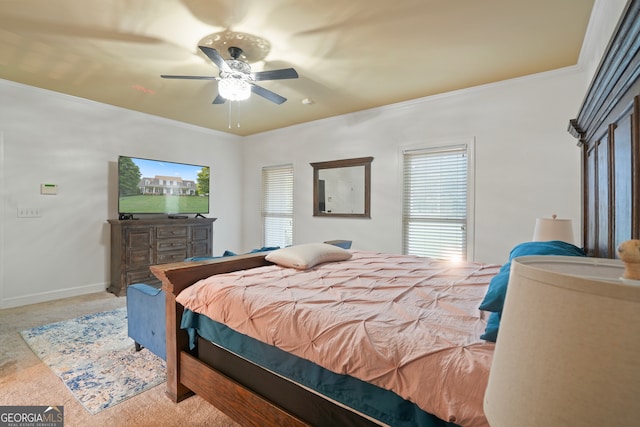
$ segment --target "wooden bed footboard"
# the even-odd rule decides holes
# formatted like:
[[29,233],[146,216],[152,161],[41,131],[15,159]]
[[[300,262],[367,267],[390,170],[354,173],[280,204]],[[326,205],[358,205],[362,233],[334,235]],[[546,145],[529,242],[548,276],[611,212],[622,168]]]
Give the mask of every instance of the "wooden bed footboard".
[[[166,360],[167,378],[166,393],[175,403],[196,394],[242,425],[252,427],[307,427],[317,423],[305,420],[311,410],[313,419],[322,419],[321,424],[360,427],[379,426],[379,423],[322,398],[296,385],[291,389],[260,394],[247,386],[253,379],[247,382],[236,380],[233,374],[225,374],[232,362],[217,364],[209,349],[197,355],[189,350],[189,338],[187,332],[180,328],[184,307],[175,300],[178,294],[198,281],[213,275],[271,265],[265,258],[267,251],[203,261],[175,263],[151,266],[151,272],[162,281],[162,288],[165,293],[166,315]],[[271,386],[278,381],[289,382],[266,370],[268,378],[262,377],[263,384]],[[305,409],[301,411],[289,402],[282,402],[283,396],[290,396],[294,392],[298,402],[302,401]],[[262,375],[252,370],[251,377]],[[209,343],[200,341],[199,349]],[[245,373],[249,371],[250,367],[243,367]],[[324,404],[319,404],[315,399],[322,400]],[[280,391],[285,391],[281,396]]]
[[178,402],[192,395],[193,391],[183,384],[181,380],[181,352],[189,352],[188,334],[180,326],[184,308],[176,301],[176,297],[181,291],[195,283],[199,280],[213,275],[248,269],[272,264],[265,259],[266,253],[249,254],[227,257],[203,261],[174,263],[150,266],[152,273],[162,281],[162,288],[165,293],[166,317],[166,329],[167,351],[166,357],[167,375],[167,394],[174,402]]

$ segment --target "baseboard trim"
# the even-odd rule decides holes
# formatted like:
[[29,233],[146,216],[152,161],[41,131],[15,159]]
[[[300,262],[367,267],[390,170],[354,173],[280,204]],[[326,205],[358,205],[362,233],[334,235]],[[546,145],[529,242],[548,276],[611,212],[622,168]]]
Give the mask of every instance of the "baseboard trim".
[[60,289],[52,291],[37,293],[2,299],[0,302],[0,309],[19,307],[27,305],[51,301],[94,293],[107,291],[108,283],[98,283],[72,288]]

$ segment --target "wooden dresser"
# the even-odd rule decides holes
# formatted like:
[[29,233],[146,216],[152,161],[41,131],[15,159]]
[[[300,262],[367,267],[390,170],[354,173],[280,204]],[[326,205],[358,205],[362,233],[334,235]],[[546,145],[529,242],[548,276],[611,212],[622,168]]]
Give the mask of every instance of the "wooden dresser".
[[127,286],[134,283],[144,283],[159,287],[161,282],[148,270],[151,265],[178,262],[190,257],[212,256],[212,229],[215,218],[163,219],[121,220],[108,220],[111,227],[111,282],[107,290],[118,296],[125,296]]

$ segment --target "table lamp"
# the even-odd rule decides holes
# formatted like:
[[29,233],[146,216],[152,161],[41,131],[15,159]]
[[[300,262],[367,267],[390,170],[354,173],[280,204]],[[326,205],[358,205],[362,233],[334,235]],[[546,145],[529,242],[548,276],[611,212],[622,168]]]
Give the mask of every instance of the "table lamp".
[[558,219],[555,214],[550,218],[538,218],[537,217],[532,241],[545,241],[558,240],[573,244],[574,244],[573,227],[571,219]]
[[551,256],[527,256],[512,260],[511,274],[484,403],[485,413],[491,427],[570,427],[640,426],[640,286],[621,279],[625,267],[620,260],[579,257]]

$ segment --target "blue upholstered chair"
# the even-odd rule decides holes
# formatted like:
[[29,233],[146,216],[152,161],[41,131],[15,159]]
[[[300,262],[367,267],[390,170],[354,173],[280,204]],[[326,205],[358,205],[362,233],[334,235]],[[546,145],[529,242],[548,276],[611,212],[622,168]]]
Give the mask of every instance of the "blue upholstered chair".
[[136,351],[140,351],[143,347],[165,360],[166,360],[166,331],[165,320],[166,316],[164,292],[160,289],[155,288],[146,284],[140,283],[127,286],[127,308],[128,336],[132,338],[135,343]]
[[[127,286],[127,302],[128,334],[135,342],[136,351],[146,348],[166,361],[166,329],[165,320],[166,316],[165,301],[165,296],[162,290],[143,283],[138,283]],[[351,247],[351,241],[345,240],[335,240],[325,242],[347,249]],[[185,259],[185,261],[198,261],[219,258],[221,257],[210,256]],[[262,247],[251,251],[250,253],[268,251],[278,249],[278,247]],[[236,255],[234,252],[225,251],[222,257]]]

